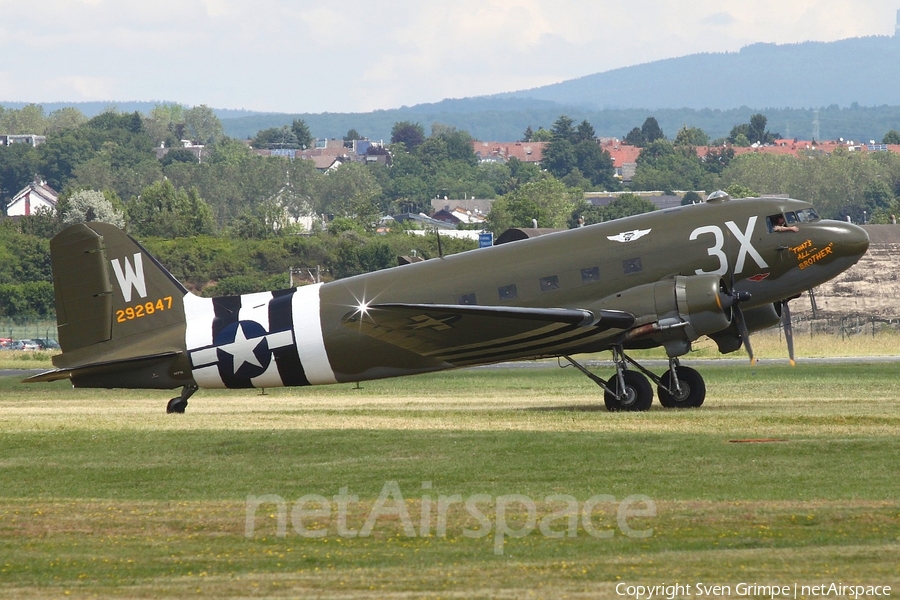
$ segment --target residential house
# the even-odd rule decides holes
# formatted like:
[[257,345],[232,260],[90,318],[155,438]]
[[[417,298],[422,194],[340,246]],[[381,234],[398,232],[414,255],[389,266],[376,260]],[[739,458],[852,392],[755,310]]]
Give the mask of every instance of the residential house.
[[473,150],[481,163],[506,163],[510,158],[515,158],[523,162],[540,163],[542,159],[544,149],[549,142],[485,142],[472,140]]
[[453,209],[447,208],[442,209],[432,214],[430,218],[458,226],[459,225],[478,225],[483,224],[486,220],[486,215],[478,212],[474,212],[461,207],[454,207]]
[[626,183],[631,181],[636,170],[636,161],[641,152],[641,148],[627,144],[615,138],[605,138],[600,140],[600,145],[601,149],[609,153],[612,159],[616,177]]
[[4,135],[0,135],[0,146],[9,146],[13,144],[22,143],[35,147],[46,141],[46,136],[31,134],[8,134]]
[[13,217],[30,216],[46,210],[52,211],[56,208],[58,201],[58,193],[54,189],[47,185],[45,181],[37,179],[17,193],[6,207],[6,216]]
[[460,208],[464,211],[484,215],[489,215],[494,199],[480,199],[472,198],[449,200],[445,197],[443,198],[436,198],[431,200],[432,213],[453,208]]
[[[204,145],[196,143],[190,140],[181,140],[181,148],[185,149],[193,153],[199,162],[202,162],[205,157],[209,155],[209,151]],[[156,150],[156,156],[157,160],[161,160],[172,148],[167,148],[163,143]]]

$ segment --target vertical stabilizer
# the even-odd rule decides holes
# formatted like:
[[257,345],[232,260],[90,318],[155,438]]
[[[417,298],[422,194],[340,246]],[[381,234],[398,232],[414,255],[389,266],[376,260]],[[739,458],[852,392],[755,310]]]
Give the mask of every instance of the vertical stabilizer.
[[70,226],[52,239],[50,244],[59,340],[63,354],[54,357],[55,377],[48,373],[43,379],[70,377],[76,386],[93,387],[140,387],[169,388],[183,385],[191,379],[186,357],[184,298],[188,291],[164,269],[141,245],[121,230],[109,224],[93,222]]

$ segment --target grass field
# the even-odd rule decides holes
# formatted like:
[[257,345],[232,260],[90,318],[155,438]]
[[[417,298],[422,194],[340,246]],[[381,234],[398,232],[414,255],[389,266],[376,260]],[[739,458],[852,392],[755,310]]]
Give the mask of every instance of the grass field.
[[900,363],[861,362],[848,364],[750,365],[728,361],[700,368],[709,385],[706,404],[698,410],[607,414],[597,387],[573,369],[539,368],[479,369],[352,385],[287,390],[198,392],[184,415],[165,415],[166,392],[73,390],[62,384],[22,385],[14,378],[0,378],[0,597],[212,597],[431,598],[524,597],[617,598],[623,586],[674,584],[726,584],[735,598],[740,583],[780,585],[836,583],[900,586]]

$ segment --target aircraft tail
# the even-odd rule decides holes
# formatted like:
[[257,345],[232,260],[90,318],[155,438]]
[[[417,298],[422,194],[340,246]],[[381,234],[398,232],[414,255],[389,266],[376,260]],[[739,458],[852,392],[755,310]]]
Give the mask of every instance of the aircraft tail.
[[93,222],[70,226],[53,238],[50,244],[59,342],[63,353],[53,358],[56,369],[30,378],[25,381],[47,381],[70,378],[75,387],[135,387],[168,389],[192,383],[185,345],[185,321],[184,298],[188,291],[137,242],[120,229],[105,223]]

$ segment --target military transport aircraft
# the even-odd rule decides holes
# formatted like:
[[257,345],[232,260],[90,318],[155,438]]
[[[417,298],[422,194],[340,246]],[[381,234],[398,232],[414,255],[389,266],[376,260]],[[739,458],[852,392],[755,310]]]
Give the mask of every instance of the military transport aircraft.
[[[707,393],[701,374],[678,361],[702,335],[712,338],[724,354],[745,346],[752,359],[748,333],[779,324],[790,299],[853,266],[869,247],[866,231],[849,223],[820,219],[812,205],[799,200],[771,197],[733,200],[720,191],[703,203],[664,210],[420,262],[330,282],[277,291],[206,299],[188,292],[139,243],[114,226],[97,222],[69,226],[50,242],[61,355],[54,356],[55,369],[27,379],[33,382],[69,378],[75,387],[182,389],[181,395],[169,401],[167,412],[184,412],[189,397],[199,388],[260,388],[353,382],[521,359],[563,357],[601,386],[608,410],[648,410],[653,400],[652,379],[664,407],[698,407]],[[669,358],[669,369],[658,377],[627,355],[626,350],[663,346]],[[611,350],[616,372],[606,381],[577,362],[571,355]],[[789,227],[775,226],[783,218]]]

